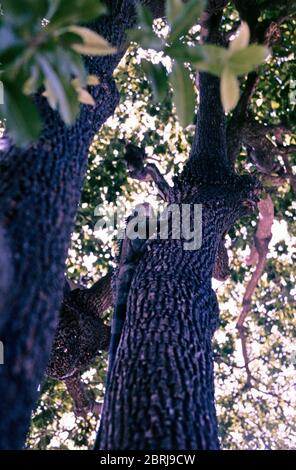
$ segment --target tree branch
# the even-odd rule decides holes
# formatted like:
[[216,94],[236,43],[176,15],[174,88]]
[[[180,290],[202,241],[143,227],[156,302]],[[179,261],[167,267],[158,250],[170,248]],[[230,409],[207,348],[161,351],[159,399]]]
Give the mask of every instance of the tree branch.
[[147,157],[143,149],[132,144],[128,144],[126,147],[126,152],[124,156],[124,159],[128,169],[130,177],[138,180],[147,182],[152,181],[157,188],[160,196],[164,201],[171,202],[173,197],[172,188],[168,184],[164,177],[159,170],[155,164],[151,163],[144,163]]
[[63,294],[65,262],[86,168],[89,146],[95,134],[117,106],[120,97],[111,74],[124,51],[126,40],[126,29],[134,24],[136,15],[133,0],[123,0],[117,15],[102,18],[93,24],[93,28],[119,49],[119,54],[103,57],[87,57],[86,62],[88,73],[100,76],[100,84],[90,89],[96,103],[95,107],[81,106],[81,112],[73,126],[66,126],[58,114],[49,107],[44,97],[37,98],[40,114],[43,119],[43,130],[39,140],[23,150],[7,144],[0,154],[1,179],[0,190],[0,225],[4,227],[13,259],[13,287],[7,307],[1,313],[0,337],[5,345],[5,363],[0,369],[0,393],[2,400],[0,411],[0,449],[18,449],[23,446],[30,421],[31,413],[38,396],[38,386],[42,380],[49,357],[58,318],[58,313]]
[[[296,196],[296,175],[293,174],[293,169],[289,162],[289,155],[296,152],[296,145],[283,145],[285,135],[291,135],[292,131],[283,125],[265,126],[250,118],[247,123],[243,126],[241,140],[243,144],[247,147],[249,156],[252,162],[256,167],[259,172],[265,175],[265,180],[274,186],[278,186],[284,183],[288,177],[293,191]],[[278,155],[282,157],[284,164],[284,168],[277,160]],[[273,142],[267,137],[270,133],[275,139]],[[277,172],[277,175],[272,174]]]
[[235,161],[240,151],[241,143],[241,134],[246,121],[247,115],[248,106],[256,88],[259,78],[258,74],[256,72],[252,72],[248,74],[243,93],[242,93],[238,103],[227,126],[227,147],[228,157],[230,161],[232,166],[234,166]]
[[250,360],[249,360],[247,348],[247,338],[244,324],[248,314],[251,309],[251,301],[253,294],[264,271],[266,260],[269,248],[269,244],[272,236],[271,229],[274,218],[274,207],[271,197],[268,195],[266,199],[262,199],[258,204],[259,212],[259,218],[253,244],[249,258],[247,260],[247,264],[251,264],[256,265],[255,269],[247,286],[243,299],[243,307],[236,325],[240,336],[242,347],[242,351],[244,359],[247,376],[247,385],[251,386],[252,377],[249,365]]
[[74,404],[74,411],[76,416],[86,417],[88,413],[92,413],[98,417],[100,413],[102,408],[102,403],[97,402],[90,397],[85,385],[82,380],[80,373],[77,373],[72,376],[65,379],[65,383],[69,394],[73,400]]
[[96,414],[100,411],[101,405],[97,403],[90,397],[84,384],[81,379],[81,373],[90,366],[95,357],[99,355],[101,351],[107,351],[109,347],[111,331],[110,326],[104,324],[101,318],[104,312],[113,305],[112,286],[111,282],[113,271],[111,270],[89,289],[79,288],[77,284],[71,285],[74,289],[66,293],[60,310],[59,321],[52,347],[50,360],[46,372],[48,376],[65,382],[69,393],[74,401],[74,410],[76,415],[84,416],[88,413]]
[[[216,182],[224,180],[231,172],[231,170],[227,156],[226,139],[226,120],[224,111],[220,97],[220,79],[208,73],[199,73],[199,106],[197,118],[197,123],[189,161],[185,170],[195,177],[208,182]],[[216,1],[209,1],[207,8],[201,20],[202,28],[202,37],[204,42],[214,44],[220,44],[224,41],[220,29],[220,25],[222,16],[222,12],[226,2],[221,0]]]
[[[261,4],[259,9],[257,0],[251,0],[247,2],[242,0],[236,0],[234,3],[240,15],[241,19],[247,22],[250,28],[251,34],[251,42],[263,42],[268,48],[279,42],[281,35],[280,27],[284,21],[293,17],[289,14],[290,2],[288,2],[281,16],[275,19],[270,19],[260,22],[257,21],[261,13],[268,4]],[[239,101],[227,126],[227,145],[229,158],[233,167],[239,154],[242,141],[242,134],[244,126],[247,120],[247,113],[249,104],[254,93],[259,80],[259,75],[255,72],[251,72],[248,76],[246,81],[244,90]]]

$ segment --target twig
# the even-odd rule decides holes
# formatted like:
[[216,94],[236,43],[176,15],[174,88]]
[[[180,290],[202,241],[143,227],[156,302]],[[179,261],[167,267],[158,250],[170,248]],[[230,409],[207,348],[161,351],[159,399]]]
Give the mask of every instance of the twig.
[[[259,75],[255,72],[249,73],[245,84],[245,88],[228,124],[227,131],[227,135],[228,153],[230,161],[234,164],[239,152],[242,141],[242,135],[247,118],[248,107],[251,99],[256,89],[259,79]],[[254,7],[254,9],[244,2],[238,0],[234,2],[240,14],[241,18],[248,22],[252,33],[252,41],[263,41],[266,46],[270,47],[278,42],[280,38],[280,27],[284,21],[292,18],[292,15],[288,13],[288,4],[283,15],[274,21],[270,20],[266,23],[258,23],[257,20],[260,15],[259,10]],[[261,28],[260,32],[257,26]]]
[[249,73],[246,81],[244,90],[242,94],[230,120],[227,127],[227,139],[228,155],[230,162],[234,165],[236,159],[239,153],[241,144],[242,137],[242,133],[245,123],[247,116],[247,112],[249,103],[253,95],[259,80],[259,75],[255,72]]
[[254,244],[251,251],[251,255],[248,260],[248,264],[256,264],[256,267],[247,286],[243,299],[243,307],[236,326],[238,330],[242,346],[242,350],[247,377],[247,385],[251,387],[252,375],[249,366],[250,359],[249,359],[247,347],[247,339],[245,327],[245,321],[247,316],[251,309],[251,299],[257,285],[264,271],[270,241],[272,236],[271,229],[274,218],[274,207],[271,197],[268,195],[266,199],[262,199],[258,204],[259,212],[259,219],[256,232],[254,236]]
[[[283,146],[285,135],[292,135],[292,130],[283,125],[266,126],[252,119],[243,126],[242,143],[251,150],[249,154],[258,171],[266,175],[268,183],[276,187],[284,183],[287,177],[296,196],[296,175],[293,174],[293,170],[288,158],[291,153],[296,153],[296,145],[292,145]],[[277,160],[279,154],[282,158],[285,166],[281,166]],[[271,134],[275,139],[272,143],[267,134]],[[278,175],[270,174],[276,172]]]

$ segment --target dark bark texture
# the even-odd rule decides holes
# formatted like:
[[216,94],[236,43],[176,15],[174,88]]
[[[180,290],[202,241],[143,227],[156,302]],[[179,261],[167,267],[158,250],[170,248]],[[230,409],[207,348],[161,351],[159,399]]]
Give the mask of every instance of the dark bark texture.
[[[211,286],[216,254],[222,238],[237,218],[246,213],[255,196],[254,192],[255,184],[251,178],[234,176],[227,154],[226,129],[225,117],[220,101],[219,80],[207,74],[201,74],[199,82],[200,102],[197,127],[190,158],[182,175],[176,179],[169,202],[177,204],[202,204],[202,245],[199,250],[185,251],[182,240],[152,240],[147,243],[145,253],[138,266],[133,278],[128,298],[126,322],[113,367],[110,372],[97,444],[98,449],[219,449],[214,398],[214,386],[211,342],[213,333],[218,325],[218,304]],[[208,17],[212,26],[208,40],[216,40],[220,14]]]
[[174,203],[203,204],[203,239],[201,249],[193,251],[185,251],[182,240],[152,240],[147,243],[146,251],[138,266],[133,278],[128,300],[126,321],[114,364],[110,373],[97,446],[102,449],[215,449],[219,448],[214,400],[213,369],[211,345],[212,336],[218,324],[218,305],[211,283],[216,251],[223,235],[236,219],[248,211],[248,207],[244,203],[253,197],[254,181],[248,177],[233,177],[224,185],[199,185],[194,187],[186,178],[179,180],[175,188]]
[[[184,251],[184,240],[149,240],[133,276],[128,297],[123,333],[109,375],[99,434],[96,447],[104,449],[215,449],[219,447],[214,399],[214,388],[211,340],[218,323],[218,305],[211,283],[216,254],[224,236],[236,219],[255,206],[257,187],[250,177],[236,177],[227,150],[225,118],[219,97],[219,80],[207,74],[200,74],[200,103],[197,128],[189,161],[169,192],[169,202],[176,204],[203,204],[202,245],[198,251]],[[48,361],[63,291],[65,260],[87,162],[88,149],[94,135],[114,110],[118,102],[118,93],[111,75],[124,51],[125,31],[135,20],[134,1],[107,0],[111,16],[90,25],[120,49],[116,56],[101,58],[86,59],[88,71],[101,77],[100,85],[90,89],[97,105],[93,108],[84,105],[74,126],[67,128],[42,97],[36,97],[44,122],[44,129],[39,142],[22,151],[10,145],[0,153],[0,308],[0,337],[5,349],[5,365],[0,367],[0,449],[17,449],[23,447],[32,411],[38,395],[37,391]],[[68,379],[68,390],[77,396],[82,409],[89,404],[77,377],[85,358],[82,354],[77,363],[56,362],[58,368],[49,372]],[[210,42],[218,42],[217,30],[225,0],[210,0],[207,15]],[[98,329],[97,342],[101,341],[100,324],[95,314],[80,328],[80,313],[71,311],[71,324],[83,336],[89,327]],[[148,0],[146,4],[158,15],[163,2]],[[83,311],[85,300],[76,292],[75,301]],[[96,344],[89,347],[96,353]]]
[[[169,193],[169,202],[176,204],[202,204],[202,244],[200,249],[191,251],[184,249],[184,240],[149,240],[146,244],[144,255],[140,260],[132,280],[127,302],[126,319],[114,362],[109,374],[99,433],[96,444],[96,449],[137,450],[187,450],[218,449],[219,445],[214,396],[214,384],[211,340],[219,321],[219,311],[216,296],[210,285],[217,251],[225,234],[237,219],[246,214],[256,206],[258,188],[255,180],[248,176],[236,176],[227,154],[226,128],[225,117],[220,101],[219,80],[207,74],[201,74],[199,82],[200,101],[196,131],[189,160],[182,174],[174,179],[174,186]],[[209,28],[207,40],[215,43],[219,41],[218,29],[224,2],[211,0],[205,16],[205,28]]]
[[54,339],[49,364],[46,369],[46,375],[53,378],[64,381],[74,402],[74,410],[77,415],[84,415],[93,411],[96,404],[87,391],[81,379],[81,375],[103,351],[108,351],[110,339],[110,327],[103,322],[102,316],[106,309],[113,305],[113,297],[111,283],[113,273],[111,269],[107,275],[102,278],[89,289],[77,288],[71,291],[67,282],[63,301],[59,315],[59,320]]
[[[134,1],[129,0],[120,2],[110,2],[110,15],[90,25],[119,49],[119,53],[111,57],[90,58],[86,60],[89,73],[99,75],[101,84],[90,89],[96,103],[96,107],[82,106],[80,115],[73,127],[66,127],[57,114],[49,108],[45,99],[41,97],[36,98],[44,123],[44,129],[38,142],[25,149],[18,149],[11,145],[0,153],[0,228],[0,254],[1,258],[0,293],[1,297],[0,336],[5,348],[5,365],[0,367],[0,449],[17,449],[23,447],[30,420],[30,416],[38,395],[37,391],[46,367],[57,322],[57,315],[62,296],[65,261],[87,163],[88,149],[94,135],[118,105],[118,93],[112,77],[112,73],[123,53],[126,29],[132,25],[135,19]],[[5,269],[10,272],[10,277],[2,274]],[[10,268],[6,268],[7,259],[11,259]],[[9,287],[1,281],[9,278]]]
[[104,324],[101,318],[87,306],[81,297],[82,292],[79,289],[72,292],[64,299],[60,313],[59,322],[52,348],[52,352],[49,364],[46,370],[47,375],[55,379],[63,380],[81,371],[88,366],[98,353],[108,349],[110,334],[110,328]]

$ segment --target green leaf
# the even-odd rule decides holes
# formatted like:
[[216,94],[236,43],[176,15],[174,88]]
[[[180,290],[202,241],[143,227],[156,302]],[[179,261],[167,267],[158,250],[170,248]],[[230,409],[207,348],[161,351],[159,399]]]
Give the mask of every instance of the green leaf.
[[229,46],[229,50],[234,52],[245,48],[248,47],[249,42],[250,38],[250,32],[248,24],[246,22],[242,22],[241,25],[238,30],[237,33],[236,37],[230,42]]
[[184,5],[182,1],[183,0],[166,0],[166,17],[169,25],[172,25],[177,16],[180,14],[182,9]]
[[170,76],[170,81],[173,91],[173,100],[176,107],[177,114],[181,125],[185,127],[193,122],[195,108],[196,98],[192,81],[190,77],[189,71],[182,63],[175,61],[173,65],[172,72]]
[[76,43],[83,43],[83,41],[82,37],[78,34],[68,30],[69,29],[63,29],[61,30],[56,32],[55,35],[58,39],[60,44],[64,47],[64,46],[68,47],[71,46]]
[[82,37],[83,43],[72,44],[71,48],[72,47],[76,52],[87,55],[105,55],[114,54],[118,51],[110,45],[104,38],[93,31],[87,28],[78,26],[72,26],[67,29]]
[[228,112],[235,108],[238,102],[240,94],[239,83],[235,75],[231,71],[230,69],[226,67],[223,72],[220,83],[221,99],[225,112]]
[[30,75],[28,79],[24,82],[23,89],[23,93],[27,95],[29,95],[38,92],[38,90],[42,84],[42,78],[40,75],[40,71],[38,65],[35,64],[30,67]]
[[140,29],[136,30],[133,30],[128,33],[129,39],[137,43],[142,47],[145,49],[153,49],[157,51],[161,51],[163,48],[163,41],[151,30],[145,30]]
[[203,55],[204,60],[195,64],[196,68],[201,71],[205,71],[217,76],[221,76],[222,73],[227,63],[229,55],[228,50],[225,48],[213,45],[204,45],[199,47]]
[[0,31],[0,52],[6,51],[8,49],[18,47],[23,45],[24,47],[25,43],[24,40],[19,36],[15,30],[12,25],[6,24],[1,24]]
[[80,80],[84,87],[86,84],[86,78],[87,74],[84,65],[83,59],[81,55],[71,49],[66,48],[59,46],[61,47],[55,47],[51,50],[44,48],[40,52],[44,55],[46,55],[50,63],[54,65],[54,68],[58,74],[58,75],[63,77],[70,82],[73,77],[81,79]]
[[[89,105],[94,106],[95,106],[95,101],[92,96],[87,90],[83,88],[78,77],[77,79],[73,79],[71,83],[76,91],[77,95],[77,97],[80,103]],[[90,75],[87,78],[87,82],[90,82],[90,84],[98,84],[98,80],[96,76]]]
[[12,66],[13,70],[11,70],[10,69],[12,76],[15,71],[13,67],[16,63],[20,61],[22,56],[24,56],[26,51],[26,47],[25,44],[20,44],[22,45],[18,45],[10,47],[0,52],[0,62],[1,64],[5,64],[6,67],[11,66]]
[[[46,56],[37,55],[36,59],[39,64],[41,69],[46,77],[46,87],[51,98],[49,102],[50,105],[53,105],[53,109],[55,109],[54,104],[56,100],[56,106],[60,113],[62,118],[67,125],[69,125],[73,123],[78,113],[79,109],[77,97],[75,90],[72,85],[71,85],[58,75],[51,64],[47,59]],[[51,97],[55,97],[55,99]]]
[[165,67],[161,64],[156,65],[144,60],[141,63],[144,71],[152,87],[153,95],[154,100],[158,102],[163,100],[166,96],[168,91],[168,82],[167,73]]
[[203,46],[196,45],[194,46],[189,46],[180,42],[177,42],[168,47],[164,51],[167,55],[174,59],[178,59],[184,62],[189,62],[193,64],[197,63],[203,60],[203,54],[202,50]]
[[178,38],[183,35],[187,33],[190,28],[196,24],[200,16],[203,11],[205,4],[204,0],[189,0],[183,7],[179,14],[175,19],[171,27],[171,31],[169,39],[173,42]]
[[244,49],[242,49],[231,54],[228,61],[228,66],[232,72],[236,75],[242,75],[248,73],[258,66],[264,62],[269,54],[269,51],[267,47],[253,44]]
[[25,146],[38,138],[41,128],[41,122],[39,114],[36,107],[31,99],[23,94],[20,87],[9,82],[4,82],[4,104],[0,105],[0,119],[6,119],[6,126],[9,134],[17,146]]
[[150,48],[159,51],[163,50],[163,43],[162,39],[155,34],[153,30],[153,17],[150,11],[145,7],[139,5],[137,6],[138,20],[139,29],[134,29],[128,32],[128,36],[130,40],[136,42],[141,45],[145,50]]
[[23,22],[27,21],[33,18],[37,19],[44,18],[48,10],[48,0],[37,0],[39,1],[33,0],[12,0],[4,2],[5,17],[11,18],[16,17]]
[[43,97],[44,95],[47,99],[50,106],[53,110],[56,110],[58,105],[58,101],[53,89],[50,85],[50,82],[47,80],[44,81],[45,90],[43,93]]
[[153,17],[149,9],[139,4],[138,3],[137,8],[138,24],[146,29],[152,29],[153,23]]
[[69,1],[63,0],[51,0],[51,5],[48,13],[46,16],[49,21],[50,19],[50,28],[58,26],[86,22],[91,21],[95,19],[106,12],[106,8],[101,1],[97,0],[73,0]]

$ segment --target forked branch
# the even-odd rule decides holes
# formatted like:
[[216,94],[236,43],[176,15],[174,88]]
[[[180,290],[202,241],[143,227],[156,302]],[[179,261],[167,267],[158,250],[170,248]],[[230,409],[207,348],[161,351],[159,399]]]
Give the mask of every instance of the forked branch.
[[147,182],[153,182],[157,188],[160,196],[164,201],[168,202],[172,202],[172,189],[167,182],[155,164],[151,163],[146,163],[145,161],[147,157],[143,149],[132,144],[128,144],[126,147],[126,152],[124,157],[130,177],[137,180]]
[[[247,2],[238,0],[234,2],[239,12],[242,19],[248,23],[251,31],[251,41],[256,42],[263,42],[267,47],[271,47],[279,42],[281,38],[281,31],[280,26],[286,21],[294,17],[289,12],[289,1],[280,18],[263,21],[259,24],[258,19],[260,12],[256,1]],[[242,142],[244,127],[248,120],[248,108],[252,97],[256,89],[259,79],[257,72],[250,72],[246,80],[244,90],[229,122],[227,126],[227,140],[228,156],[233,166],[239,153]],[[261,9],[264,7],[261,4]]]

